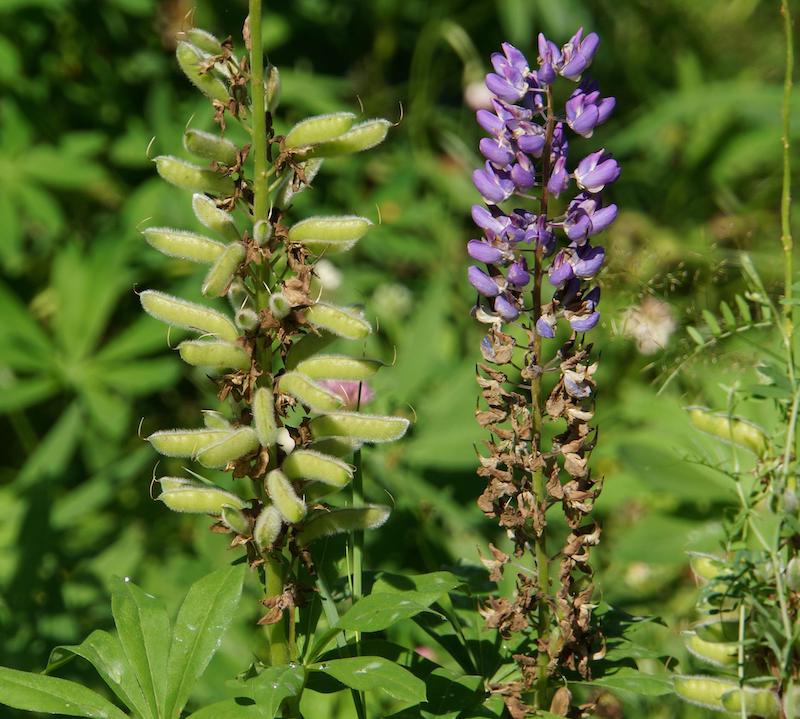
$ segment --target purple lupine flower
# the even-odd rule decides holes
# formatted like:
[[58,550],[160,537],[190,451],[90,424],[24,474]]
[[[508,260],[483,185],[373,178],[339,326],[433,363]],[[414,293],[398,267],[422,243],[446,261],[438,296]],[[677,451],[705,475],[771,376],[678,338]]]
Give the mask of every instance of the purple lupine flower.
[[504,138],[482,138],[479,144],[479,148],[484,157],[493,164],[501,168],[506,166],[514,160],[514,152],[508,141]]
[[575,181],[581,189],[591,193],[597,193],[603,190],[604,186],[612,183],[620,176],[620,167],[614,158],[602,148],[586,157],[579,164],[574,173]]
[[490,57],[496,73],[489,73],[486,78],[486,85],[493,93],[503,100],[513,103],[522,99],[529,89],[528,77],[531,75],[527,60],[519,50],[508,43],[502,43],[503,54],[495,53]]
[[599,320],[600,313],[595,309],[599,303],[600,295],[600,289],[596,287],[584,296],[576,309],[565,309],[564,314],[573,330],[580,332],[584,332],[593,328]]
[[605,258],[605,249],[601,246],[590,247],[588,243],[574,247],[572,263],[573,271],[576,277],[582,279],[591,279],[597,275],[603,265]]
[[549,192],[557,197],[565,190],[569,182],[569,175],[566,169],[566,157],[562,155],[557,158],[552,168],[551,174],[547,184],[547,188]]
[[516,154],[516,161],[511,170],[511,177],[518,189],[522,190],[526,190],[534,186],[535,182],[535,174],[532,161],[528,155],[521,151]]
[[471,240],[467,246],[468,254],[476,261],[492,265],[501,262],[504,258],[504,254],[502,250],[492,245],[488,242],[477,240]]
[[488,297],[496,297],[501,291],[501,289],[493,278],[476,266],[473,265],[468,268],[468,278],[473,287],[482,295]]
[[599,44],[599,36],[595,33],[591,33],[581,40],[584,28],[580,28],[575,34],[563,47],[561,53],[562,62],[559,68],[559,74],[568,79],[577,81],[586,68],[590,65]]
[[594,83],[584,83],[572,93],[565,106],[567,123],[574,132],[587,138],[591,137],[595,127],[603,123],[610,115],[615,105],[615,97],[602,98]]
[[575,275],[570,259],[568,250],[561,250],[556,255],[548,271],[549,281],[557,287],[561,287],[567,282],[573,279]]
[[496,170],[488,160],[482,170],[476,170],[473,174],[473,182],[480,193],[489,203],[497,204],[506,200],[512,195],[515,189],[515,185],[508,172],[503,170]]
[[494,308],[498,315],[508,322],[513,321],[519,317],[520,313],[519,309],[512,300],[510,295],[506,293],[497,296],[494,301]]
[[539,69],[537,76],[540,83],[546,85],[551,84],[556,78],[556,67],[560,66],[562,58],[561,53],[556,45],[550,41],[541,33],[538,34]]
[[480,205],[473,205],[471,213],[472,218],[476,225],[491,235],[497,237],[503,235],[510,222],[506,216],[496,217],[487,209]]
[[518,288],[524,287],[530,282],[530,274],[528,270],[526,261],[524,257],[523,257],[510,265],[506,276],[507,282]]
[[602,208],[599,196],[583,192],[576,196],[569,204],[563,226],[565,233],[570,240],[578,243],[585,242],[587,238],[602,231],[616,219],[618,208],[614,203]]
[[536,332],[543,338],[551,339],[555,337],[556,317],[552,314],[542,314],[538,319],[536,323]]

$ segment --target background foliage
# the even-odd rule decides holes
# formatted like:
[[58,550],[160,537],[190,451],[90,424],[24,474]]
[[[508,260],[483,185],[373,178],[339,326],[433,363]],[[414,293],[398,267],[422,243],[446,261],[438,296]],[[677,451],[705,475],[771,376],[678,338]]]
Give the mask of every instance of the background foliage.
[[[480,331],[466,313],[472,299],[464,278],[464,243],[470,236],[469,207],[476,198],[467,171],[477,163],[477,127],[463,96],[485,71],[488,56],[504,38],[531,52],[539,29],[561,43],[582,23],[604,39],[593,73],[617,100],[617,114],[596,134],[624,165],[613,199],[623,210],[607,241],[610,264],[602,276],[604,319],[594,339],[602,350],[598,404],[601,441],[593,463],[607,479],[599,507],[605,531],[598,582],[605,601],[632,613],[659,615],[665,624],[644,627],[660,651],[666,647],[684,671],[693,670],[678,635],[690,620],[696,594],[684,550],[715,550],[723,517],[734,501],[732,482],[692,460],[709,449],[687,426],[686,403],[726,409],[726,385],[754,381],[759,348],[772,340],[755,330],[726,345],[734,360],[719,364],[714,344],[671,373],[693,348],[678,330],[663,351],[645,357],[623,332],[625,309],[651,296],[667,301],[678,324],[703,325],[702,311],[749,290],[736,263],[739,251],[749,251],[769,289],[781,279],[778,218],[782,44],[778,3],[755,0],[494,0],[353,0],[299,0],[268,4],[264,42],[283,75],[285,104],[291,117],[346,108],[403,119],[380,151],[346,163],[317,183],[317,211],[343,207],[383,222],[347,259],[341,279],[342,298],[365,297],[380,324],[380,352],[397,366],[375,383],[377,412],[410,405],[418,419],[407,441],[365,454],[368,496],[397,506],[388,527],[369,536],[368,561],[375,567],[421,571],[479,565],[478,549],[499,538],[474,504],[481,487],[475,475],[474,368]],[[191,226],[195,220],[179,192],[158,182],[148,156],[176,149],[189,116],[207,117],[173,61],[174,39],[194,5],[186,0],[3,0],[0,5],[0,337],[0,665],[42,669],[53,645],[77,643],[95,627],[111,627],[109,593],[113,577],[128,575],[165,598],[173,613],[189,582],[224,564],[227,541],[151,502],[147,490],[156,457],[136,434],[182,424],[216,403],[202,374],[185,371],[167,346],[177,339],[139,311],[135,284],[183,289],[195,270],[148,252],[138,229],[151,225]],[[261,647],[250,616],[241,616],[194,697],[199,701],[224,696],[226,679],[245,668]],[[247,3],[201,1],[195,9],[197,25],[236,36]],[[630,716],[697,716],[692,709],[660,699],[650,707],[629,705]],[[662,672],[659,660],[643,658],[641,665]],[[76,662],[63,675],[82,676]]]

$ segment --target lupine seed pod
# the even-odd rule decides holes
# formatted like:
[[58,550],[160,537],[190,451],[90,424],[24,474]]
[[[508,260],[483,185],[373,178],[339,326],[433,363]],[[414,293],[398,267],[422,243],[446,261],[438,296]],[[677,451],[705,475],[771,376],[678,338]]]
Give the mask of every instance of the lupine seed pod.
[[705,676],[675,676],[673,680],[675,692],[685,701],[714,711],[726,711],[721,698],[727,693],[738,689],[737,684],[731,681]]
[[712,642],[728,642],[737,641],[739,634],[739,629],[740,619],[738,611],[729,611],[712,615],[694,624],[692,628],[701,639]]
[[240,235],[235,225],[234,219],[230,213],[218,208],[214,200],[201,193],[195,193],[192,198],[192,208],[197,219],[206,227],[221,235],[230,242],[238,242],[240,239]]
[[186,41],[180,41],[176,49],[176,56],[179,65],[186,76],[200,91],[211,99],[226,103],[231,98],[225,85],[216,75],[213,70],[206,70],[203,64],[208,62],[209,56],[198,47]]
[[215,297],[224,295],[233,278],[236,271],[245,257],[245,250],[243,245],[238,241],[227,246],[225,250],[216,261],[209,270],[204,280],[201,291],[206,296]]
[[190,458],[194,456],[205,447],[218,441],[230,433],[224,430],[214,429],[175,429],[173,430],[162,430],[152,433],[147,439],[156,451],[165,456],[173,457]]
[[310,426],[312,434],[315,438],[334,437],[344,437],[368,443],[380,443],[394,441],[402,437],[406,432],[410,423],[408,419],[402,417],[370,415],[352,412],[337,412],[320,416],[311,420]]
[[232,179],[175,157],[162,155],[154,159],[159,175],[168,182],[180,188],[200,193],[207,193],[224,196],[232,195],[235,187]]
[[304,449],[293,452],[283,463],[281,468],[288,478],[294,480],[300,480],[317,481],[338,488],[345,487],[353,478],[353,468],[342,460],[332,456],[325,455],[317,451]]
[[199,28],[192,28],[185,31],[186,39],[192,44],[204,52],[214,55],[218,54],[222,52],[222,46],[220,41],[211,33]]
[[345,355],[315,355],[297,363],[296,370],[313,379],[327,379],[361,381],[373,376],[384,364],[377,360],[353,358]]
[[276,291],[271,294],[269,299],[268,306],[270,312],[276,319],[283,319],[291,312],[291,305],[285,295],[281,291]]
[[245,370],[249,369],[251,363],[249,355],[241,346],[221,340],[192,340],[181,342],[178,346],[179,353],[184,362],[190,365],[218,369],[226,369]]
[[719,558],[709,554],[697,552],[689,552],[690,561],[690,565],[694,573],[699,579],[707,582],[714,579],[722,573],[725,569],[725,565]]
[[254,239],[258,246],[263,247],[269,242],[273,234],[273,228],[271,224],[264,220],[258,220],[255,224],[253,229]]
[[289,149],[304,147],[338,138],[348,131],[352,127],[356,117],[353,113],[345,112],[334,113],[310,117],[299,122],[286,133],[284,140],[284,146]]
[[370,324],[359,314],[352,310],[334,306],[326,303],[317,303],[306,310],[306,318],[310,324],[320,329],[326,330],[342,338],[355,340],[367,337],[372,331]]
[[239,337],[239,333],[235,325],[223,314],[199,304],[180,299],[159,291],[147,290],[140,293],[140,301],[146,312],[155,318],[170,325],[196,331],[213,334],[223,339],[233,342]]
[[289,229],[288,235],[289,241],[301,244],[316,254],[326,254],[343,252],[351,249],[366,232],[372,224],[369,219],[357,216],[338,216],[336,217],[312,217],[298,222]]
[[242,279],[237,277],[230,285],[227,294],[230,305],[234,312],[252,303]]
[[313,145],[301,151],[304,158],[324,158],[356,153],[370,149],[381,143],[385,138],[391,125],[389,121],[382,119],[372,119],[359,124],[353,127],[347,132],[333,139]]
[[228,432],[218,441],[203,448],[197,452],[195,459],[201,464],[210,468],[223,468],[230,462],[237,460],[255,450],[259,445],[256,433],[251,427],[242,427],[232,432]]
[[382,505],[367,505],[363,507],[338,509],[327,512],[314,513],[305,523],[302,529],[297,536],[297,541],[302,545],[307,545],[319,538],[336,535],[340,533],[378,528],[386,522],[391,513],[390,508]]
[[277,469],[271,471],[267,476],[266,484],[268,493],[270,498],[286,522],[290,524],[295,524],[299,522],[305,517],[307,509],[305,502],[297,495],[292,484],[283,472]]
[[789,561],[786,566],[786,585],[789,590],[796,592],[800,589],[800,557],[794,556]]
[[758,455],[762,455],[767,446],[766,437],[762,429],[751,423],[741,419],[732,418],[728,415],[712,412],[706,408],[694,407],[689,409],[690,420],[693,425],[702,431],[747,449]]
[[240,535],[245,535],[249,534],[250,526],[246,516],[238,509],[231,506],[224,506],[221,511],[220,518],[221,522],[232,531]]
[[203,417],[204,424],[207,428],[214,429],[231,430],[231,423],[222,413],[212,410],[201,410]]
[[248,504],[236,495],[221,489],[210,487],[181,487],[162,492],[157,498],[173,511],[180,512],[219,515],[226,505],[240,510]]
[[788,685],[784,688],[782,706],[786,719],[800,719],[800,688],[791,680]]
[[298,368],[300,362],[313,357],[327,347],[336,340],[336,336],[332,333],[324,332],[322,333],[309,333],[303,336],[300,340],[295,342],[290,349],[287,355],[285,363],[287,369],[292,370]]
[[279,187],[276,197],[275,204],[280,209],[285,209],[290,206],[295,196],[306,189],[316,176],[322,165],[323,159],[311,159],[298,164],[302,170],[306,179],[307,184],[303,184],[296,188],[288,175]]
[[277,427],[274,409],[274,400],[272,391],[265,387],[260,387],[254,392],[252,400],[252,411],[255,430],[261,445],[267,448],[275,444]]
[[743,705],[746,716],[756,716],[765,719],[777,719],[780,715],[780,704],[776,692],[768,688],[746,687],[742,689],[738,688],[726,693],[722,697],[722,704],[724,709],[739,716]]
[[686,648],[691,654],[699,659],[715,666],[722,667],[735,666],[738,662],[738,658],[739,644],[735,642],[711,642],[701,639],[694,631],[685,631],[682,634]]
[[269,112],[274,113],[278,106],[280,100],[281,84],[280,74],[278,68],[273,65],[269,65],[266,72],[265,89],[265,109]]
[[232,142],[218,135],[196,129],[190,129],[184,132],[183,144],[187,151],[201,158],[229,166],[233,166],[237,160],[238,149]]
[[255,523],[253,533],[254,539],[258,548],[262,552],[270,548],[279,535],[283,525],[283,519],[281,514],[274,505],[267,505],[260,513]]
[[316,384],[309,378],[299,372],[293,371],[281,375],[278,381],[278,388],[280,392],[291,395],[315,411],[329,411],[341,408],[344,403],[340,396],[323,388]]
[[236,326],[245,331],[249,331],[254,329],[259,325],[260,321],[259,315],[256,311],[249,307],[242,307],[236,311],[235,318]]
[[350,438],[338,437],[328,437],[314,441],[311,447],[314,451],[320,452],[321,454],[330,455],[339,458],[344,458],[352,456],[355,450],[362,446],[362,442]]
[[156,249],[166,255],[198,263],[211,264],[220,256],[225,249],[225,245],[214,240],[192,232],[167,228],[149,228],[143,231],[143,235],[148,243]]
[[190,487],[201,488],[207,486],[197,481],[181,477],[172,477],[167,476],[157,479],[162,491],[167,491],[184,488],[192,488]]

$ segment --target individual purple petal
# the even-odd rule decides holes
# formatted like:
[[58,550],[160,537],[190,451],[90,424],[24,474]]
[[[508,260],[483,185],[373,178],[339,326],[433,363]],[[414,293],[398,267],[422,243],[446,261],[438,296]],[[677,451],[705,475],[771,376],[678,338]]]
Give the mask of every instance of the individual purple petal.
[[536,322],[536,330],[537,334],[544,338],[551,339],[555,337],[556,318],[551,315],[542,315]]
[[474,170],[473,177],[473,182],[480,193],[488,202],[496,204],[502,202],[512,195],[515,189],[514,183],[510,178],[507,172],[494,170],[490,162],[486,161],[484,169]]
[[477,204],[472,206],[471,214],[473,220],[477,226],[496,236],[502,235],[509,222],[508,218],[504,216],[499,218],[494,216],[490,211],[483,206]]
[[581,40],[583,30],[582,28],[562,47],[562,54],[563,62],[559,69],[559,74],[566,78],[577,81],[586,68],[590,65],[599,44],[599,36],[595,33],[591,33]]
[[601,291],[599,287],[595,287],[583,297],[583,301],[589,306],[593,309],[599,304],[600,299]]
[[580,332],[585,332],[590,330],[595,327],[599,320],[600,314],[597,310],[585,316],[579,315],[575,315],[569,319],[569,323],[573,330]]
[[534,186],[535,182],[535,174],[533,165],[529,157],[520,151],[516,156],[516,161],[511,170],[511,178],[518,189],[525,190]]
[[508,145],[497,139],[491,138],[482,138],[479,143],[479,148],[484,157],[494,164],[500,167],[504,167],[514,160],[514,153]]
[[614,97],[608,97],[601,100],[598,106],[599,111],[598,124],[601,124],[605,122],[611,114],[616,104],[616,101]]
[[595,127],[603,122],[610,115],[615,103],[614,98],[602,99],[594,83],[582,83],[580,87],[576,89],[567,101],[565,106],[567,123],[576,133],[588,138],[592,135]]
[[495,280],[476,266],[473,265],[468,268],[468,280],[477,291],[482,295],[488,297],[495,297],[501,292],[500,288]]
[[494,308],[498,315],[507,321],[512,321],[518,318],[520,313],[516,305],[509,300],[507,296],[501,294],[495,298],[494,304]]
[[514,131],[514,136],[520,149],[526,153],[539,158],[546,142],[544,128],[534,123],[526,122],[519,124],[518,128]]
[[526,91],[514,86],[503,77],[494,73],[489,73],[486,77],[485,82],[488,89],[498,97],[509,102],[516,102],[521,99]]
[[557,197],[566,189],[569,181],[569,176],[566,170],[566,158],[560,155],[556,160],[553,166],[550,177],[547,183],[547,188],[549,192]]
[[549,85],[555,80],[556,76],[555,68],[561,61],[561,54],[556,45],[550,41],[549,42],[541,32],[538,36],[539,68],[537,75],[539,83],[543,85]]
[[476,118],[480,126],[487,132],[496,136],[500,136],[506,132],[506,126],[504,120],[497,116],[498,115],[487,110],[482,109],[477,111]]
[[526,259],[522,258],[511,264],[506,274],[506,278],[509,283],[517,287],[524,287],[530,282],[530,275],[527,269]]
[[608,153],[601,149],[585,157],[579,164],[574,173],[576,182],[580,188],[591,193],[598,193],[608,184],[612,183],[619,177],[620,167],[614,158]]
[[573,267],[569,261],[570,253],[568,250],[562,250],[556,254],[552,262],[548,271],[548,276],[551,283],[555,286],[560,287],[570,280],[574,277]]
[[617,206],[612,204],[601,209],[599,196],[583,192],[575,197],[569,204],[563,225],[564,230],[568,238],[578,244],[582,244],[589,237],[602,231],[613,222],[617,214]]
[[587,244],[580,247],[576,248],[575,254],[571,263],[575,276],[582,279],[589,279],[595,276],[599,271],[604,263],[605,253],[604,248],[600,246],[591,247]]
[[495,264],[499,262],[503,259],[503,252],[499,249],[491,245],[487,242],[476,240],[470,240],[467,245],[468,255],[477,261],[487,264]]
[[591,234],[596,234],[602,231],[615,221],[618,213],[618,209],[616,204],[611,204],[594,212],[591,218],[592,230]]

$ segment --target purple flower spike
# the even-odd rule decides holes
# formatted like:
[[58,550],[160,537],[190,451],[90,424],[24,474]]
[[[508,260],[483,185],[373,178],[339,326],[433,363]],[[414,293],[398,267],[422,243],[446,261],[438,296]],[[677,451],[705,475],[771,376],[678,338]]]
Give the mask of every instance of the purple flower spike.
[[519,317],[520,312],[516,305],[505,295],[501,294],[495,298],[494,304],[494,308],[498,315],[506,321],[513,321]]
[[564,77],[575,81],[579,80],[582,73],[590,65],[599,44],[599,36],[595,33],[591,33],[581,40],[583,28],[580,28],[576,34],[562,48],[563,63],[559,69],[559,73]]
[[590,247],[587,243],[583,246],[576,248],[572,266],[573,271],[576,277],[583,279],[591,279],[599,272],[604,262],[605,256],[604,248],[600,246]]
[[506,277],[506,278],[510,284],[520,288],[526,286],[530,280],[530,275],[527,269],[527,265],[524,257],[510,265]]
[[468,279],[472,286],[482,295],[488,297],[495,297],[499,294],[501,290],[495,280],[475,265],[468,267]]
[[567,237],[572,241],[580,245],[589,237],[602,231],[610,225],[616,218],[618,209],[614,203],[604,207],[600,207],[600,197],[586,193],[580,193],[569,204],[563,226]]
[[512,195],[515,189],[514,183],[510,178],[508,172],[497,170],[487,160],[484,169],[474,171],[473,176],[473,182],[480,193],[489,203],[496,204],[504,201]]
[[478,262],[482,262],[488,265],[493,265],[503,260],[503,252],[499,249],[491,245],[487,242],[478,240],[471,240],[467,245],[468,255]]
[[606,185],[615,181],[620,176],[620,167],[614,158],[602,149],[588,155],[582,160],[574,172],[574,176],[579,187],[590,193],[597,193],[603,190]]
[[566,157],[562,155],[556,159],[552,169],[550,177],[547,183],[547,188],[549,192],[557,197],[566,189],[569,181],[569,176],[566,170]]

